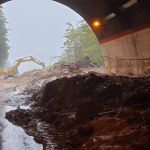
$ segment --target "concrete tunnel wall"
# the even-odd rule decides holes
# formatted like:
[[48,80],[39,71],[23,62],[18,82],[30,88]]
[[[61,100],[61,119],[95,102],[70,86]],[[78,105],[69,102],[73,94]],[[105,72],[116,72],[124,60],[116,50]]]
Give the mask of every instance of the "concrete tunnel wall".
[[110,73],[115,73],[129,75],[145,75],[150,74],[150,28],[145,28],[141,30],[122,36],[118,38],[107,42],[102,43],[102,46],[104,50],[105,64],[105,65],[107,69]]
[[[67,0],[53,0],[69,7],[75,11],[83,17],[91,27],[97,37],[103,48],[103,52],[105,60],[105,66],[108,72],[111,73],[127,75],[143,75],[150,74],[150,49],[149,51],[150,45],[150,0],[71,0],[73,1]],[[94,20],[98,20],[101,21],[102,25],[99,29],[94,29],[93,24]],[[1,4],[11,0],[0,0],[0,4]]]

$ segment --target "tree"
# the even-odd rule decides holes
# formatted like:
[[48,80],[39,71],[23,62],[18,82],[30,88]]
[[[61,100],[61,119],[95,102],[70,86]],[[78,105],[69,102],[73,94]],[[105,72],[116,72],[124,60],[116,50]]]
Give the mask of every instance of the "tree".
[[2,8],[1,6],[0,8],[0,67],[3,67],[8,58],[8,52],[9,48],[8,43],[7,33],[8,33],[6,26],[6,19],[3,13]]
[[85,56],[89,56],[92,61],[95,62],[100,65],[103,64],[103,60],[102,51],[99,44],[98,40],[97,40],[95,35],[89,26],[85,21],[80,21],[77,27],[73,26],[71,23],[67,23],[67,28],[64,37],[65,38],[64,47],[63,47],[65,51],[64,53],[63,60],[67,61],[68,62],[77,60]]

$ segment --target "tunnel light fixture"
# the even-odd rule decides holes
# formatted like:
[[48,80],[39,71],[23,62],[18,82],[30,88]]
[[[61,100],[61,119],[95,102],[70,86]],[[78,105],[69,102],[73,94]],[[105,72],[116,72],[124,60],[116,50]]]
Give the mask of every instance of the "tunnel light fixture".
[[105,20],[109,20],[115,17],[117,15],[114,13],[112,13],[108,15],[105,17]]
[[92,22],[94,23],[92,24],[94,28],[100,28],[101,26],[101,21],[100,20],[96,20]]
[[123,7],[121,8],[126,9],[130,7],[138,2],[138,0],[129,0],[129,1],[121,6]]

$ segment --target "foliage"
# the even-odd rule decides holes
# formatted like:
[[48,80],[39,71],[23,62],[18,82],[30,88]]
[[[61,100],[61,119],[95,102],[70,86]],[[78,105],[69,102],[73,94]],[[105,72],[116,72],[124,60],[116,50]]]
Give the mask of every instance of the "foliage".
[[1,6],[0,8],[0,67],[4,67],[3,66],[8,58],[8,53],[9,47],[7,41],[8,43],[7,33],[6,22],[7,24],[6,19],[3,13],[2,8]]
[[85,56],[89,56],[92,62],[95,62],[100,65],[103,64],[102,50],[101,49],[98,40],[97,40],[95,35],[89,26],[85,21],[80,21],[77,27],[73,26],[71,23],[67,23],[67,28],[64,37],[65,38],[64,47],[63,47],[65,51],[63,56],[63,60],[69,62],[77,60]]

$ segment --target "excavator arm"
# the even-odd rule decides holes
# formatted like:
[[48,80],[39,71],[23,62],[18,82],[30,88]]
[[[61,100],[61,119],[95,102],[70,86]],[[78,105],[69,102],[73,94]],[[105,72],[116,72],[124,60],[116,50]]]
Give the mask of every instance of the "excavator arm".
[[28,62],[30,61],[42,66],[43,70],[45,68],[45,64],[37,59],[31,56],[26,57],[22,58],[21,58],[15,61],[14,65],[9,69],[0,69],[0,75],[8,76],[12,76],[17,74],[18,70],[18,66],[19,67],[21,63]]

